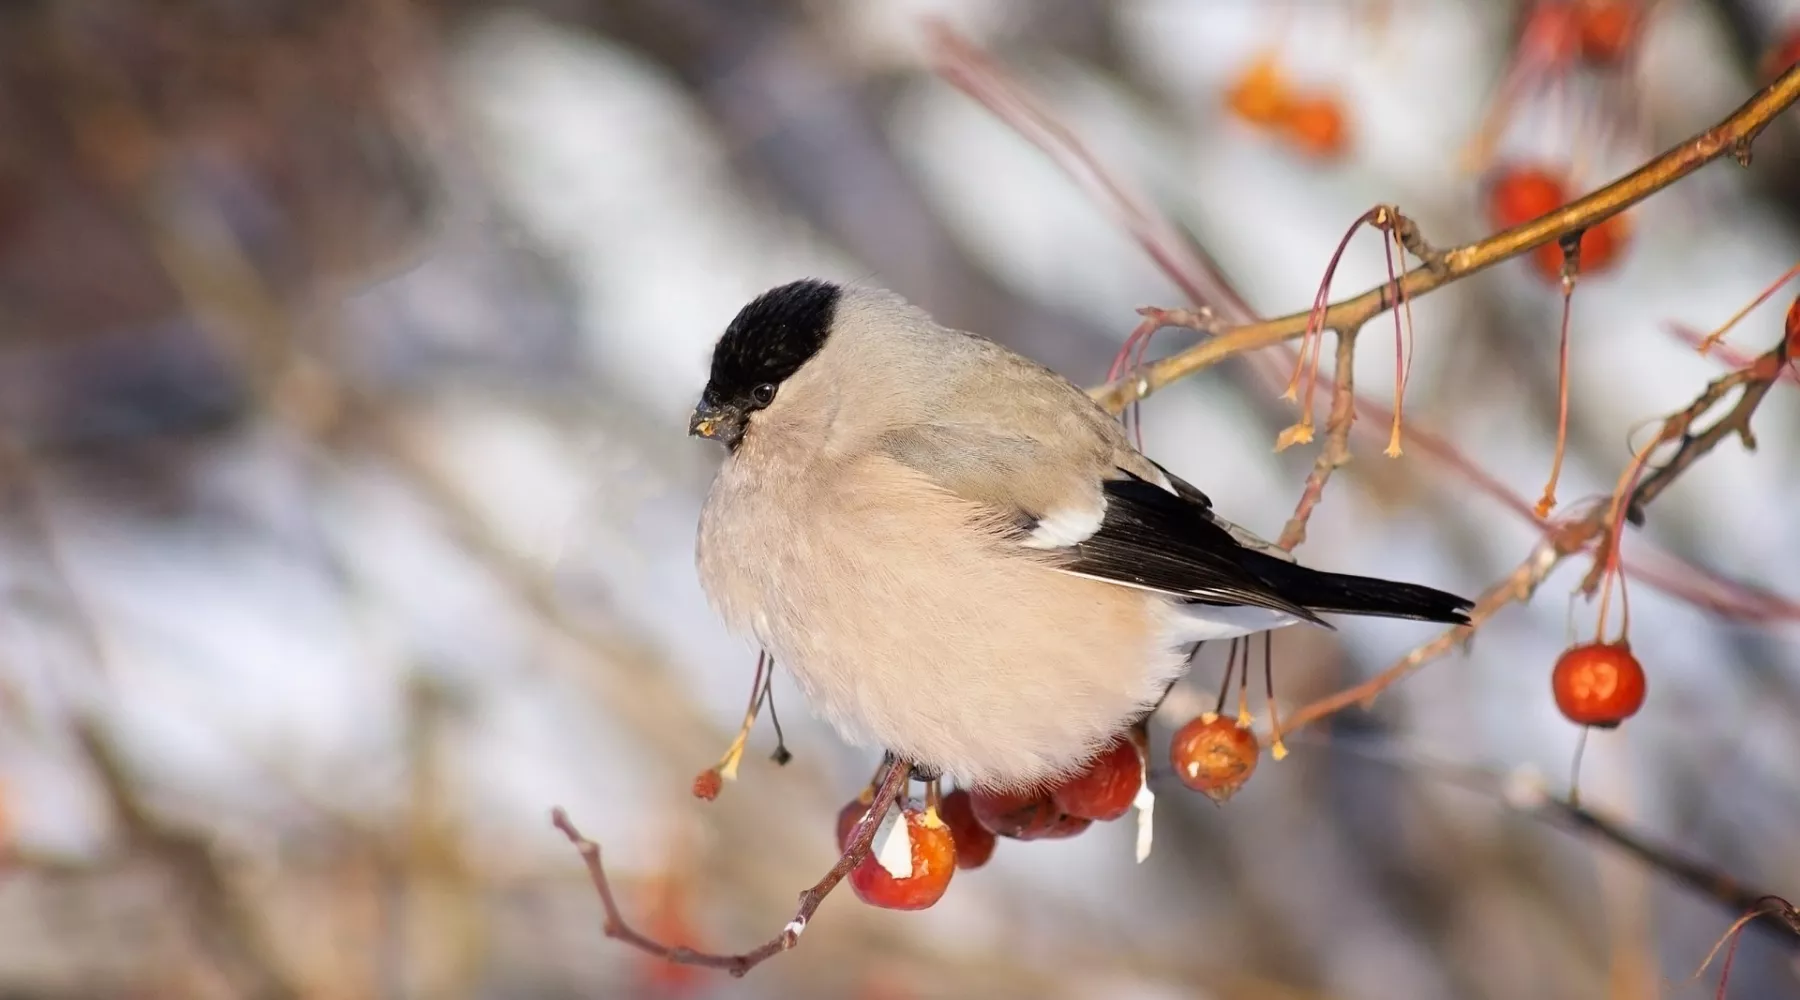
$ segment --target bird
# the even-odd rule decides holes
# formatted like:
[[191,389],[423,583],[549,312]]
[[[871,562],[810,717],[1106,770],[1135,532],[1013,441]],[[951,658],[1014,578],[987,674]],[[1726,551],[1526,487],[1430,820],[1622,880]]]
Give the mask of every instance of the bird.
[[1217,513],[1207,495],[1138,451],[1115,418],[1066,378],[982,336],[945,327],[895,293],[880,288],[808,278],[771,288],[741,308],[714,345],[707,382],[691,415],[689,432],[726,448],[699,515],[694,561],[707,600],[731,632],[752,639],[786,669],[811,708],[852,745],[877,748],[973,790],[1021,791],[1045,787],[1072,775],[1155,708],[1199,644],[1305,623],[1328,628],[1327,613],[1467,625],[1470,601],[1431,587],[1311,569]]

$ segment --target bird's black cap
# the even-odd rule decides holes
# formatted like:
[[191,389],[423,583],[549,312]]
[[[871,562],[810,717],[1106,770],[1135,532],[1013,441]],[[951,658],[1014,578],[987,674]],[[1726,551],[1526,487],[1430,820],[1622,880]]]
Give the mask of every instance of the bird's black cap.
[[740,310],[716,345],[711,364],[710,378],[703,399],[715,405],[738,405],[748,410],[768,404],[757,398],[757,389],[766,386],[778,387],[824,347],[842,294],[841,286],[824,280],[806,279],[785,284],[763,293]]

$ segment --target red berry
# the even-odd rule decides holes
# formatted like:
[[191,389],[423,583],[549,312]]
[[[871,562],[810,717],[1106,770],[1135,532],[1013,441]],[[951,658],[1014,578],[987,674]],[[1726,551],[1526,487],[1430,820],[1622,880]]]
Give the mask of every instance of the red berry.
[[972,810],[979,824],[999,836],[1022,840],[1055,839],[1071,836],[1086,828],[1091,821],[1078,817],[1066,816],[1056,804],[1050,792],[1039,788],[1026,791],[998,791],[976,790],[971,793]]
[[1299,97],[1290,102],[1280,120],[1281,128],[1288,139],[1300,150],[1310,156],[1320,159],[1335,159],[1343,155],[1348,145],[1347,127],[1341,102],[1331,94],[1316,94]]
[[874,851],[850,872],[849,881],[857,896],[868,904],[888,909],[909,910],[925,909],[936,903],[945,893],[956,868],[956,848],[950,828],[934,813],[909,804],[896,821],[905,823],[910,842],[910,874],[897,878],[884,867],[876,855],[882,845],[878,838]]
[[1120,737],[1094,758],[1081,773],[1069,779],[1052,791],[1052,799],[1062,813],[1091,820],[1110,821],[1122,817],[1130,808],[1141,786],[1143,777],[1143,762],[1135,745],[1126,737]]
[[1021,839],[1025,831],[1045,827],[1057,818],[1057,811],[1052,801],[1040,790],[1014,791],[978,790],[971,792],[972,812],[980,825],[999,836]]
[[944,796],[939,808],[939,815],[950,829],[955,844],[957,866],[961,869],[974,869],[982,867],[990,859],[997,842],[996,834],[980,824],[974,813],[971,794],[966,790],[959,788]]
[[1800,62],[1800,23],[1788,27],[1785,35],[1772,46],[1762,60],[1762,76],[1765,82],[1770,82],[1787,70]]
[[1646,677],[1641,665],[1624,642],[1583,644],[1570,648],[1560,656],[1553,670],[1552,685],[1556,704],[1565,717],[1578,724],[1603,728],[1614,728],[1642,708],[1646,694]]
[[1539,166],[1517,164],[1503,167],[1489,184],[1487,194],[1487,206],[1490,222],[1502,228],[1512,228],[1551,212],[1567,202],[1567,189],[1562,175]]
[[1065,814],[1059,814],[1055,819],[1041,829],[1029,833],[1020,839],[1038,840],[1066,839],[1077,835],[1092,825],[1092,819]]
[[1170,752],[1171,762],[1180,780],[1189,788],[1202,793],[1219,803],[1226,801],[1242,787],[1256,767],[1260,751],[1259,744],[1253,732],[1228,718],[1202,716],[1187,722],[1173,737]]
[[1642,0],[1582,0],[1576,18],[1581,55],[1591,65],[1611,68],[1624,62],[1634,50],[1642,31],[1644,10]]
[[[1502,168],[1490,184],[1487,193],[1489,219],[1498,227],[1511,228],[1536,219],[1566,204],[1569,199],[1566,183],[1562,175],[1541,166],[1517,164]],[[1614,264],[1628,243],[1629,224],[1624,216],[1614,216],[1594,225],[1583,234],[1580,243],[1580,274],[1600,273]],[[1554,241],[1535,248],[1531,258],[1534,269],[1550,281],[1560,281],[1563,256],[1559,243]]]

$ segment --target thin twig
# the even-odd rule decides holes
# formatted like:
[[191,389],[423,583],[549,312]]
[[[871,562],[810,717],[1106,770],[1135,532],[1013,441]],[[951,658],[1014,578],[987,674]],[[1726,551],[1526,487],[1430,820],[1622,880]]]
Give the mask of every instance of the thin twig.
[[1354,357],[1357,327],[1338,331],[1331,409],[1327,422],[1326,441],[1316,458],[1294,512],[1284,527],[1276,543],[1279,548],[1291,551],[1305,540],[1308,520],[1323,496],[1324,490],[1332,474],[1350,460],[1349,438],[1355,418]]
[[868,810],[851,831],[846,847],[836,863],[818,882],[801,893],[795,915],[775,936],[752,950],[733,955],[702,952],[654,940],[633,928],[625,919],[615,899],[602,863],[600,845],[582,835],[561,807],[552,811],[552,823],[580,852],[605,913],[603,931],[606,936],[644,952],[676,963],[724,970],[740,978],[757,965],[796,946],[811,917],[828,894],[858,865],[868,857],[880,823],[903,790],[912,772],[911,762],[889,757],[878,790]]
[[[1581,520],[1553,527],[1532,555],[1507,577],[1484,592],[1470,613],[1470,625],[1454,627],[1413,650],[1392,666],[1368,680],[1305,705],[1287,719],[1289,733],[1353,705],[1368,708],[1379,695],[1397,681],[1468,640],[1475,630],[1508,604],[1527,602],[1551,571],[1570,556],[1595,546],[1594,564],[1582,586],[1590,593],[1604,572],[1613,542],[1612,504],[1598,504]],[[1688,407],[1667,418],[1648,448],[1680,439],[1676,453],[1641,480],[1632,492],[1628,508],[1642,509],[1695,462],[1733,433],[1750,440],[1750,419],[1788,361],[1788,346],[1785,338],[1750,365],[1714,380]],[[1699,435],[1687,435],[1691,424],[1736,388],[1743,391],[1731,411]]]

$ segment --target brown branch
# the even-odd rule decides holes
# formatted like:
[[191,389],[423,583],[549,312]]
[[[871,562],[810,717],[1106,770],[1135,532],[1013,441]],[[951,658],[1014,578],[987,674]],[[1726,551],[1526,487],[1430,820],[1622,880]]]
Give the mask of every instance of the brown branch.
[[[1542,245],[1585,230],[1621,212],[1728,153],[1747,164],[1751,143],[1770,122],[1800,99],[1800,67],[1791,68],[1716,125],[1684,141],[1620,179],[1539,218],[1466,245],[1422,256],[1424,263],[1401,278],[1400,293],[1413,299]],[[1159,361],[1139,373],[1139,384],[1115,381],[1090,391],[1111,410],[1232,356],[1289,341],[1305,333],[1312,312],[1304,311],[1238,327]],[[1327,308],[1323,325],[1338,330],[1357,327],[1399,303],[1390,282]]]
[[1327,422],[1326,441],[1316,458],[1294,512],[1285,525],[1276,543],[1279,548],[1291,551],[1305,540],[1308,520],[1323,496],[1324,490],[1332,474],[1350,460],[1349,438],[1356,415],[1354,383],[1354,352],[1358,327],[1338,331],[1331,407]]
[[825,898],[849,872],[868,857],[881,822],[904,788],[913,768],[909,762],[890,757],[884,766],[884,772],[870,808],[852,829],[846,847],[835,864],[818,882],[801,893],[795,915],[778,934],[752,950],[733,955],[702,952],[654,940],[633,928],[625,919],[615,899],[602,863],[600,846],[580,833],[560,807],[552,811],[552,824],[574,844],[583,859],[605,914],[603,931],[606,936],[644,952],[676,963],[724,970],[739,978],[757,965],[796,946],[809,921]]
[[[1681,441],[1675,454],[1656,471],[1644,477],[1630,499],[1627,510],[1637,512],[1657,496],[1690,465],[1731,435],[1738,435],[1746,450],[1755,450],[1756,441],[1750,426],[1751,417],[1773,385],[1783,377],[1789,358],[1790,343],[1784,339],[1758,360],[1710,384],[1706,395],[1722,395],[1738,385],[1742,385],[1742,394],[1732,410],[1706,430],[1696,435],[1687,431],[1692,418],[1682,425],[1679,434]],[[1671,440],[1677,435],[1665,431],[1664,440]],[[1707,409],[1713,400],[1707,398]]]
[[[1543,544],[1507,578],[1485,591],[1471,612],[1469,625],[1452,628],[1409,653],[1388,669],[1361,683],[1308,703],[1284,720],[1284,730],[1290,732],[1354,705],[1367,709],[1392,684],[1473,637],[1473,632],[1506,605],[1527,602],[1551,571],[1569,556],[1595,547],[1593,566],[1581,587],[1590,594],[1606,570],[1617,534],[1613,520],[1615,504],[1601,503],[1578,521],[1552,527]],[[1788,363],[1788,344],[1785,338],[1751,364],[1712,381],[1689,406],[1667,418],[1649,448],[1680,439],[1676,453],[1641,480],[1632,493],[1627,509],[1641,509],[1664,491],[1678,477],[1725,438],[1734,434],[1751,443],[1750,419]],[[1692,424],[1736,388],[1743,390],[1733,409],[1699,435],[1688,435]]]
[[1681,884],[1735,912],[1756,911],[1765,919],[1761,922],[1769,929],[1784,928],[1794,933],[1783,937],[1790,948],[1800,944],[1800,928],[1786,910],[1762,908],[1765,901],[1776,897],[1761,889],[1751,886],[1710,864],[1644,838],[1616,820],[1596,813],[1584,806],[1546,795],[1529,812],[1575,833],[1595,837],[1646,865],[1671,877]]
[[1396,682],[1470,639],[1475,630],[1509,604],[1526,602],[1549,574],[1573,549],[1566,551],[1553,535],[1507,577],[1484,592],[1470,612],[1470,625],[1453,627],[1412,651],[1386,670],[1361,683],[1320,698],[1287,715],[1283,722],[1283,731],[1289,733],[1354,705],[1367,710],[1379,695]]

